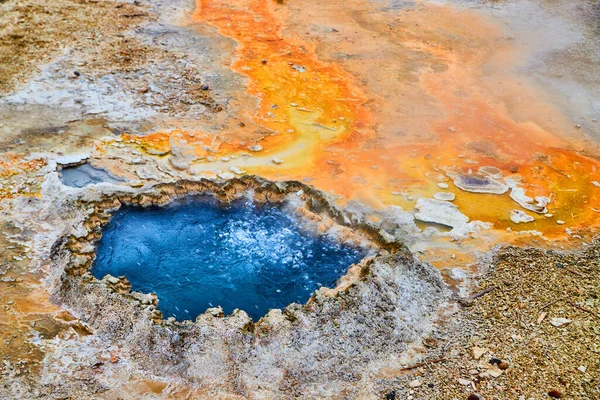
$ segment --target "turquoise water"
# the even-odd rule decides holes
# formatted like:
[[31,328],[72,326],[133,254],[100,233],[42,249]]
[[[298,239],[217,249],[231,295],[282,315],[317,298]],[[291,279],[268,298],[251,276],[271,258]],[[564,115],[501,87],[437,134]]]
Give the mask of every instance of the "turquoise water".
[[105,229],[97,250],[97,257],[92,269],[93,275],[100,279],[107,274],[127,277],[135,291],[156,293],[159,299],[159,307],[165,318],[173,316],[180,320],[193,319],[208,308],[220,305],[228,315],[236,308],[243,309],[255,320],[266,314],[270,308],[283,308],[292,302],[305,303],[316,289],[322,286],[333,287],[339,277],[345,274],[350,265],[359,261],[364,255],[362,251],[337,243],[330,238],[316,236],[302,230],[296,218],[275,205],[257,206],[248,201],[241,201],[225,207],[212,199],[197,199],[163,208],[144,209],[126,206],[115,214]]

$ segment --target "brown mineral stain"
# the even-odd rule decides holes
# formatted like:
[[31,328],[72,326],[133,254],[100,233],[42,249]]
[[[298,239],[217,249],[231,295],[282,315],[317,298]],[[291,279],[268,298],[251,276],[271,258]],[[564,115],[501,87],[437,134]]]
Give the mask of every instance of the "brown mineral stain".
[[163,382],[151,380],[145,380],[143,384],[147,385],[152,393],[161,394],[163,391],[167,386],[167,382]]
[[[61,309],[50,301],[49,294],[44,288],[40,287],[39,274],[30,273],[22,261],[16,261],[13,257],[17,254],[21,254],[19,246],[15,246],[2,236],[0,240],[0,247],[4,249],[3,254],[8,260],[12,259],[8,269],[2,275],[3,280],[0,284],[0,304],[2,308],[3,315],[0,321],[0,352],[3,356],[5,361],[14,362],[21,360],[25,362],[23,369],[35,374],[40,373],[40,363],[44,356],[44,351],[34,344],[32,338],[36,336],[47,339],[54,337],[64,328],[61,324],[54,321],[52,315]],[[6,226],[1,226],[3,232],[7,232],[10,228]]]

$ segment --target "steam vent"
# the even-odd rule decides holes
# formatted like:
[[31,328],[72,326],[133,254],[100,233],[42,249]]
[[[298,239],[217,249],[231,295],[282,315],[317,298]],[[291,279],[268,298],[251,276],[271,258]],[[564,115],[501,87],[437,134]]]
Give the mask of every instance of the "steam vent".
[[485,400],[600,399],[600,24],[600,3],[596,0],[338,0],[303,2],[299,0],[0,0],[0,399],[232,399]]

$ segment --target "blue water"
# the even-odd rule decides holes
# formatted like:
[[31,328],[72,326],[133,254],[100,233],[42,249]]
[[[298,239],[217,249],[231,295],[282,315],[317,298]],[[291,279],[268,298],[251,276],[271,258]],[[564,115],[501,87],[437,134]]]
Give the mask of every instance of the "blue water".
[[322,286],[333,287],[339,277],[345,274],[350,265],[359,261],[364,255],[361,251],[335,242],[326,236],[318,237],[302,230],[295,217],[287,213],[277,206],[256,206],[250,201],[241,201],[227,207],[207,198],[196,199],[164,208],[143,209],[125,206],[115,214],[105,229],[97,251],[97,257],[91,272],[99,279],[108,274],[127,277],[136,291],[157,293],[160,309],[165,318],[173,316],[180,320],[193,319],[208,308],[220,305],[227,316],[236,308],[243,309],[255,320],[266,314],[270,308],[283,308],[292,302],[305,303],[316,289]]

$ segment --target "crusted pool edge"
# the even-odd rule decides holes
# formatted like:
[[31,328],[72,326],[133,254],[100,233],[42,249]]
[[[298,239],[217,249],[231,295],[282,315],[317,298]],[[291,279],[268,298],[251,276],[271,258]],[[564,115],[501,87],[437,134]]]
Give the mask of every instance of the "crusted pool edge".
[[[322,396],[325,390],[335,394],[344,387],[357,385],[378,364],[401,358],[411,344],[430,330],[448,294],[439,272],[432,267],[415,259],[402,243],[392,223],[384,230],[369,222],[364,215],[340,207],[326,194],[298,181],[272,182],[256,176],[246,176],[227,181],[185,180],[134,190],[108,190],[89,199],[79,196],[70,201],[75,208],[86,211],[81,224],[60,237],[52,247],[51,256],[55,278],[51,285],[52,296],[107,342],[129,350],[135,364],[155,375],[182,379],[192,384],[212,387],[216,390],[244,395],[247,391],[270,394],[290,385],[304,393],[316,390]],[[249,193],[255,201],[280,203],[292,196],[302,202],[307,215],[326,227],[335,224],[376,245],[380,252],[354,266],[340,280],[336,289],[318,289],[305,305],[291,304],[283,310],[272,310],[255,324],[244,311],[235,311],[231,316],[223,317],[219,309],[210,309],[193,321],[176,322],[163,319],[156,307],[156,296],[133,292],[125,279],[95,279],[87,272],[94,260],[94,244],[100,237],[103,226],[109,221],[112,212],[124,204],[146,207],[165,205],[181,197],[208,193],[226,203]]]

